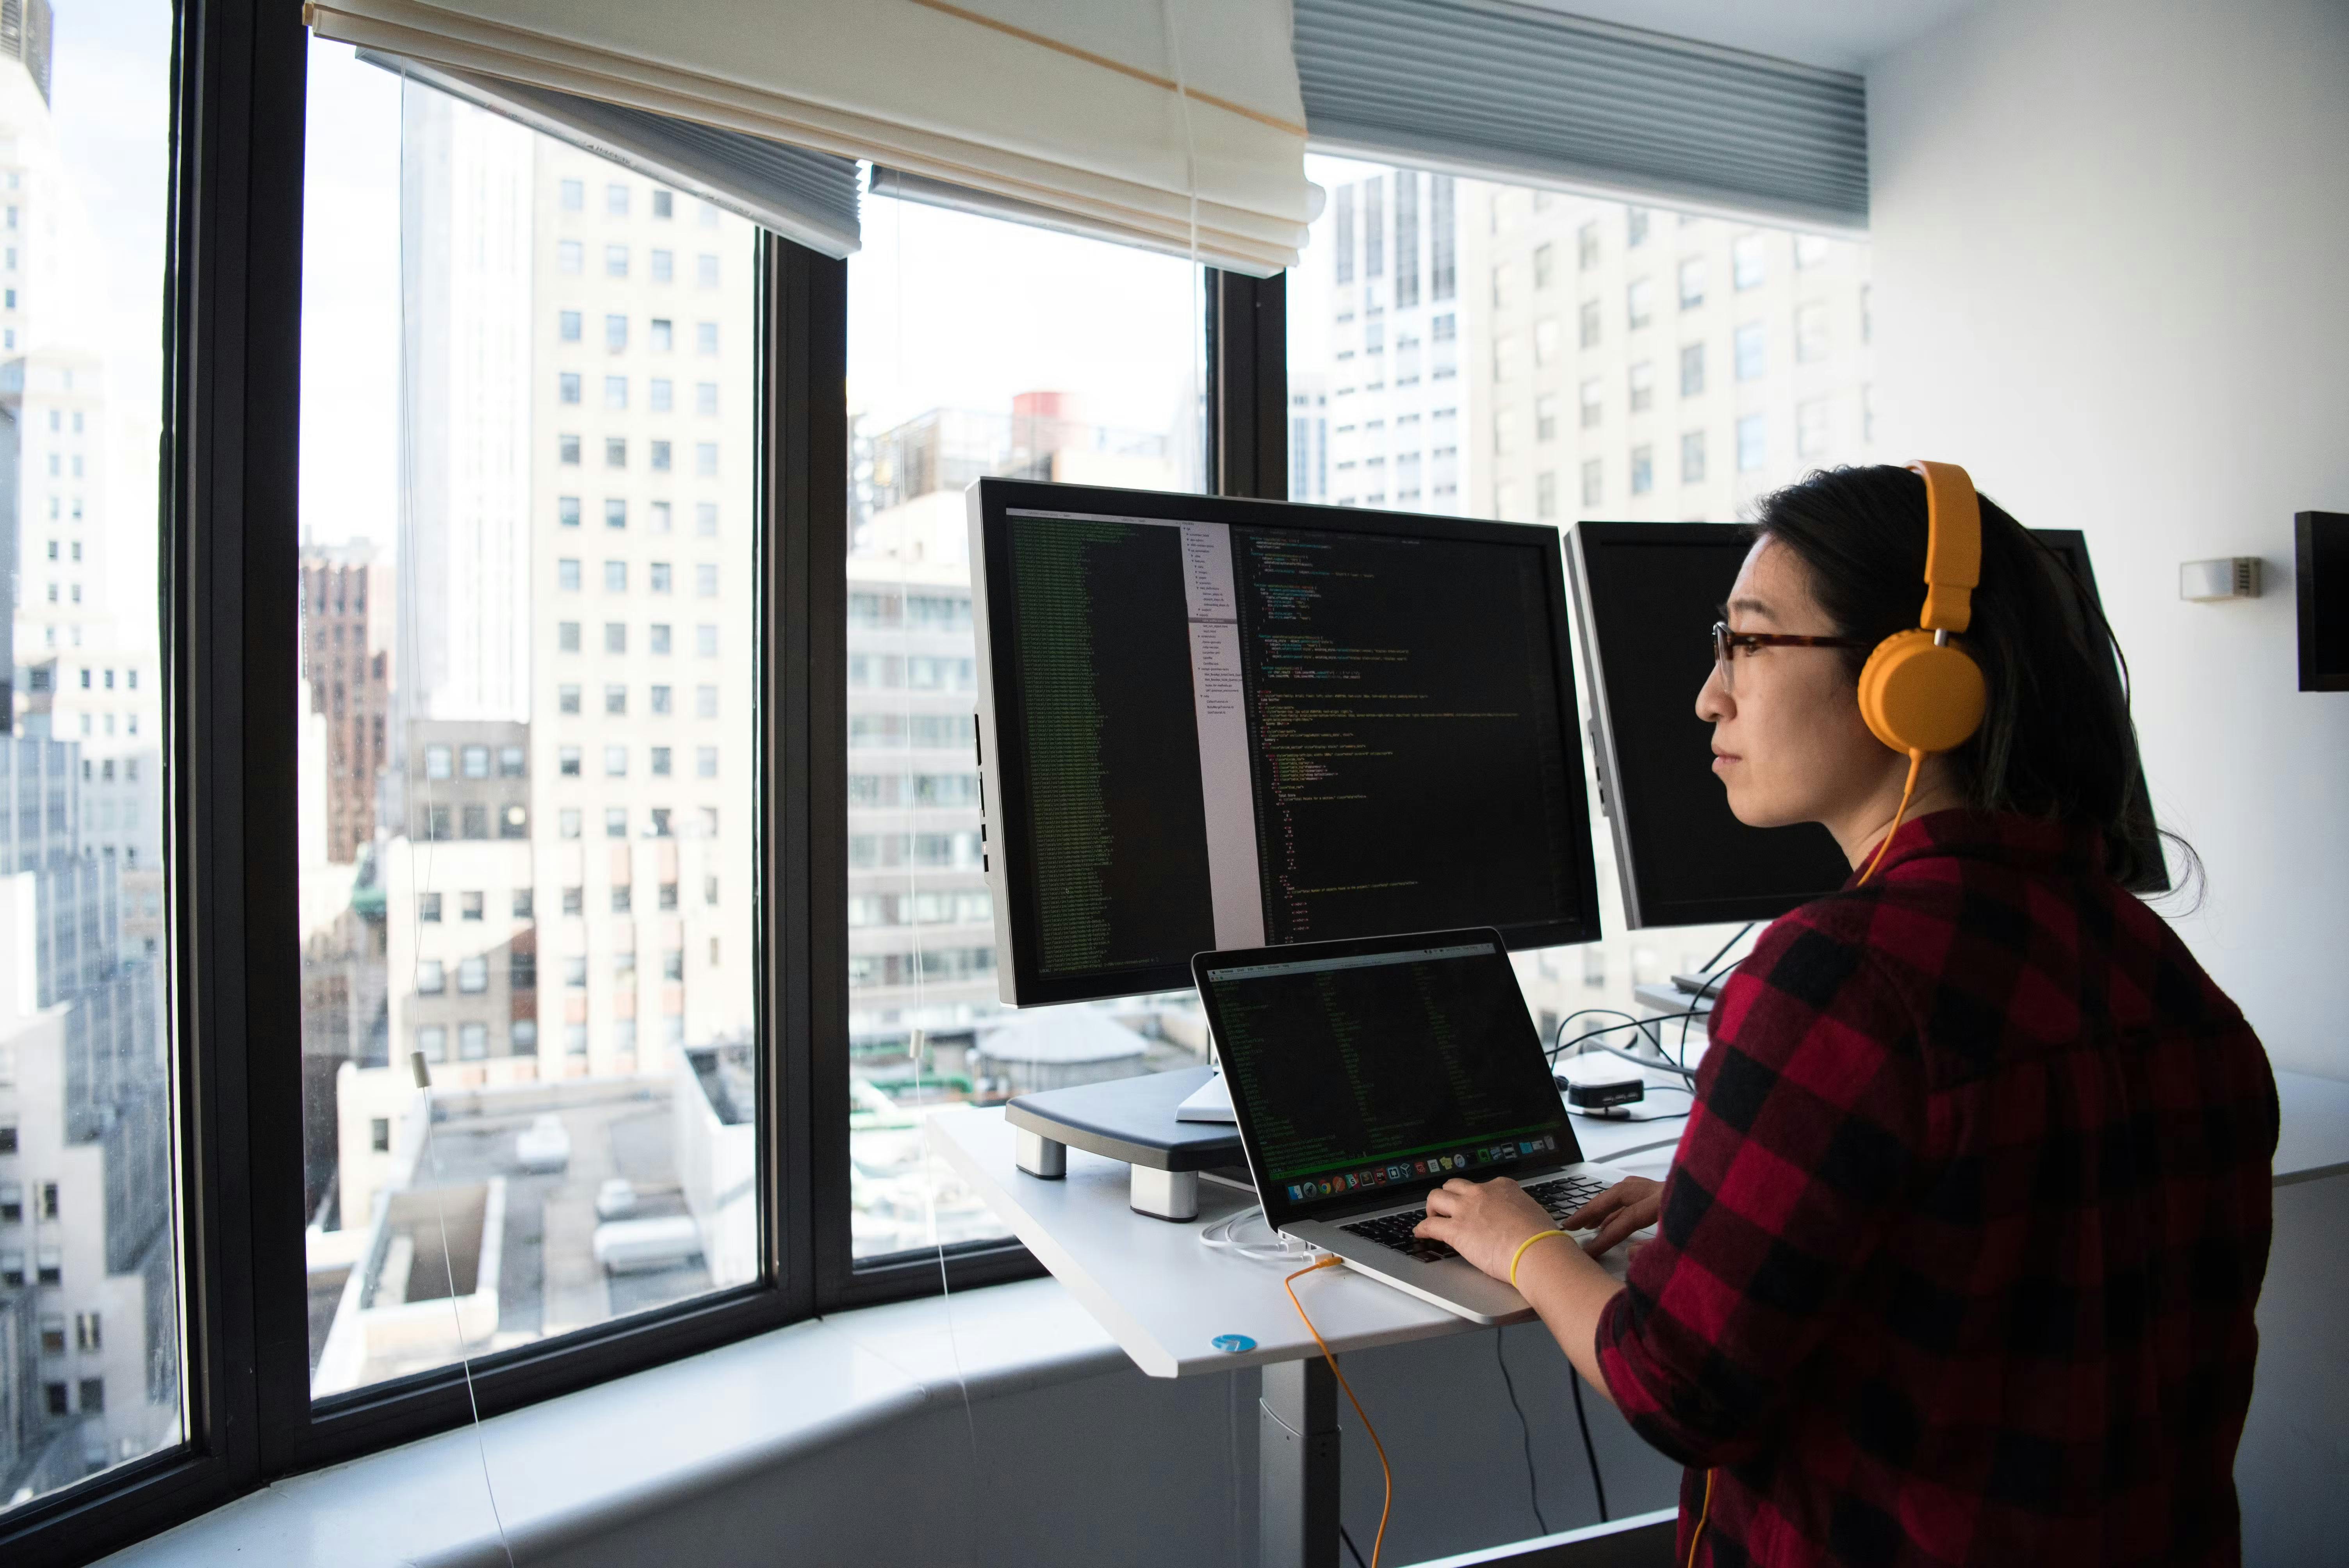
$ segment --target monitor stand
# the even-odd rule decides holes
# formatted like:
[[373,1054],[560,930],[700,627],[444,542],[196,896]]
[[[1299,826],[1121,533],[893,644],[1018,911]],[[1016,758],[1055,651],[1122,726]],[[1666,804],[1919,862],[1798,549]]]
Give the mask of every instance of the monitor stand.
[[1202,1176],[1254,1192],[1236,1127],[1230,1122],[1201,1122],[1178,1118],[1178,1107],[1206,1086],[1216,1070],[1205,1066],[1019,1096],[1005,1106],[1005,1119],[1017,1133],[1015,1162],[1025,1174],[1042,1180],[1065,1179],[1069,1146],[1125,1162],[1131,1167],[1129,1205],[1137,1212],[1178,1222],[1195,1218],[1198,1212],[1197,1184]]

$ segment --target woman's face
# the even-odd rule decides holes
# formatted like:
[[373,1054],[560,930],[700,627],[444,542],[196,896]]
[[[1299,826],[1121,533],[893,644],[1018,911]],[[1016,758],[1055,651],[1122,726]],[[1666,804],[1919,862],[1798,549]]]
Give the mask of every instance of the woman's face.
[[[1836,825],[1864,810],[1890,771],[1900,771],[1906,761],[1876,739],[1858,714],[1855,684],[1841,651],[1830,647],[1774,646],[1733,652],[1733,668],[1716,666],[1697,696],[1697,715],[1713,726],[1713,770],[1723,783],[1732,812],[1749,827],[1774,827],[1815,821]],[[1750,551],[1731,590],[1725,616],[1732,632],[1832,636],[1837,631],[1812,594],[1806,568],[1786,546],[1765,535]]]

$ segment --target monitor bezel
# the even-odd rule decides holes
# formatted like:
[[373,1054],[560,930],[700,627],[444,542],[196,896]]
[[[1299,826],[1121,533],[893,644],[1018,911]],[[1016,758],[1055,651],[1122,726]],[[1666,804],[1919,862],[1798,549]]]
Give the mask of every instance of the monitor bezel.
[[[1690,543],[1751,543],[1752,526],[1742,523],[1691,523],[1583,520],[1566,530],[1566,555],[1574,597],[1574,618],[1590,685],[1592,754],[1616,858],[1618,876],[1629,929],[1655,929],[1771,920],[1837,890],[1830,886],[1808,894],[1665,901],[1643,886],[1641,867],[1631,845],[1628,819],[1639,809],[1622,788],[1610,688],[1599,643],[1586,551],[1619,541],[1658,537],[1656,531],[1670,530],[1671,538]],[[2082,587],[2103,612],[2085,533],[2075,529],[2033,529],[2027,531],[2052,551],[2068,551]],[[2134,890],[2146,894],[2167,891],[2171,884],[2157,830],[2151,843],[2163,871],[2160,882]],[[2140,758],[2139,790],[2147,791]]]
[[[1211,970],[1262,964],[1282,964],[1491,942],[1500,946],[1496,956],[1517,1000],[1528,1048],[1542,1052],[1541,1037],[1508,956],[1506,939],[1495,927],[1485,926],[1241,950],[1204,952],[1195,955],[1189,965],[1213,1037],[1220,1040],[1223,1032],[1216,995],[1206,978]],[[1338,1217],[1358,1206],[1388,1207],[1402,1204],[1445,1184],[1454,1173],[1419,1175],[1342,1198],[1338,1195],[1309,1203],[1289,1199],[1268,1182],[1258,1158],[1257,1135],[1247,1097],[1227,1078],[1226,1082],[1243,1151],[1268,1226],[1276,1231],[1292,1222]],[[1542,1171],[1580,1163],[1584,1160],[1564,1098],[1553,1094],[1559,1148],[1511,1163],[1474,1168],[1478,1180]]]
[[1155,520],[1475,541],[1533,547],[1541,562],[1551,616],[1553,676],[1568,758],[1567,779],[1580,907],[1557,920],[1499,927],[1510,951],[1595,941],[1600,934],[1600,903],[1582,763],[1585,732],[1575,679],[1565,571],[1556,527],[1229,497],[1137,490],[988,477],[968,487],[974,627],[979,668],[978,737],[983,863],[996,916],[998,994],[1006,1005],[1021,1006],[1108,999],[1191,988],[1191,966],[1183,959],[1122,971],[1044,978],[1035,973],[1036,910],[1025,893],[1032,889],[1031,848],[1017,812],[998,810],[999,802],[1024,799],[1026,781],[1019,751],[1000,741],[1019,722],[1017,692],[999,692],[994,672],[1010,654],[1011,623],[989,610],[988,583],[1009,567],[1007,511],[1015,509],[1131,516]]

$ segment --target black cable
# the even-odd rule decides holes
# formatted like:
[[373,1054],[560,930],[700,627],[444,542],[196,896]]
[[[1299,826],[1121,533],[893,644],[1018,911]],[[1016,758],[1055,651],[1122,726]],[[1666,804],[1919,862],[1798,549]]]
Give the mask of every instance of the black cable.
[[[1625,1022],[1586,1031],[1569,1039],[1558,1038],[1550,1050],[1549,1060],[1554,1068],[1559,1055],[1589,1040],[1627,1029],[1645,1030],[1651,1026],[1665,1024],[1694,1016],[1693,1011],[1664,1014],[1644,1018],[1617,1013]],[[1658,1060],[1650,1062],[1635,1057],[1629,1058],[1641,1065],[1665,1070],[1678,1070],[1685,1077],[1692,1076],[1684,1068],[1676,1069],[1670,1057],[1664,1055],[1659,1039],[1656,1047]],[[1584,1013],[1615,1012],[1611,1009],[1584,1009]],[[1562,1037],[1565,1026],[1562,1021],[1557,1034]],[[1614,1050],[1602,1046],[1601,1049]]]
[[1539,1501],[1537,1479],[1531,1443],[1529,1424],[1518,1398],[1513,1377],[1506,1361],[1504,1334],[1496,1328],[1495,1335],[1496,1358],[1512,1407],[1519,1421],[1532,1509],[1541,1534],[1546,1536],[1551,1533]]
[[1716,980],[1723,978],[1737,966],[1733,965],[1715,973],[1715,966],[1728,951],[1753,931],[1756,923],[1749,922],[1719,949],[1701,972],[1704,978],[1688,1014],[1682,1017],[1682,1026],[1675,1057],[1682,1072],[1686,1076],[1685,1055],[1689,1026],[1697,1010],[1705,1001]]
[[1600,1469],[1588,1423],[1581,1387],[1581,1375],[1569,1366],[1569,1381],[1572,1390],[1578,1422],[1592,1480],[1601,1522],[1609,1522],[1610,1518]]
[[1699,975],[1709,975],[1725,954],[1754,929],[1754,922],[1749,922],[1733,935],[1698,970]]
[[1355,1563],[1357,1568],[1367,1568],[1361,1553],[1341,1523],[1340,1527],[1340,1537]]

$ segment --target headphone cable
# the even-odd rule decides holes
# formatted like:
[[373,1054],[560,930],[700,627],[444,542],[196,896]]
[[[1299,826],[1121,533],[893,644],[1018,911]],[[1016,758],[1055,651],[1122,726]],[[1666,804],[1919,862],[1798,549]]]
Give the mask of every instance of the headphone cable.
[[1910,763],[1904,789],[1894,819],[1856,885],[1865,885],[1882,860],[1904,819],[1913,796],[1926,753],[1921,749],[1912,748],[1909,755]]

